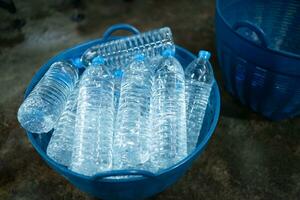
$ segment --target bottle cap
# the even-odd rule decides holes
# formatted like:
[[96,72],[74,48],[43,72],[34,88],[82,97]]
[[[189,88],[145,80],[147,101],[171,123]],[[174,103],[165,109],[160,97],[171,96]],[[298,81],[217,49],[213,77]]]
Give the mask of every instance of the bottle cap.
[[162,52],[162,56],[167,57],[175,56],[174,55],[175,53],[172,49],[168,48],[166,49]]
[[144,54],[136,54],[134,58],[135,60],[140,61],[144,61],[145,59],[145,58]]
[[82,68],[83,66],[80,58],[75,58],[70,60],[73,65],[77,68]]
[[95,56],[97,57],[93,58],[92,63],[92,65],[99,65],[104,64],[104,58],[100,56]]
[[121,69],[117,69],[114,73],[114,77],[117,78],[121,78],[123,74],[123,71]]
[[205,60],[209,60],[211,55],[209,51],[201,50],[200,49],[198,56],[200,58],[201,58]]

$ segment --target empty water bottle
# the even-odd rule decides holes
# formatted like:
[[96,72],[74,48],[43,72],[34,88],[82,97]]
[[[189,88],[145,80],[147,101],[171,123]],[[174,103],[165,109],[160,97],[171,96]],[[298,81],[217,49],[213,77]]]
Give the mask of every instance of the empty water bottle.
[[70,165],[71,156],[72,156],[73,141],[75,129],[75,125],[77,106],[77,100],[79,88],[78,87],[78,82],[76,86],[68,98],[65,108],[61,116],[58,121],[57,126],[54,127],[54,130],[51,138],[47,148],[47,155],[57,162],[63,165],[68,166]]
[[137,168],[142,169],[145,167],[144,163],[148,161],[150,157],[149,152],[150,129],[149,112],[152,81],[152,69],[148,60],[145,60],[145,56],[140,54],[135,57],[133,62],[126,67],[122,78],[120,99],[117,119],[116,130],[114,137],[114,169],[124,169]]
[[43,77],[24,101],[20,107],[18,111],[18,119],[21,125],[28,131],[35,133],[44,133],[50,131],[59,118],[64,108],[67,98],[75,86],[78,79],[78,72],[77,68],[73,67],[69,62],[54,62],[50,67]]
[[113,124],[114,129],[114,133],[116,132],[116,128],[117,120],[118,111],[120,95],[120,91],[122,78],[123,72],[121,69],[116,69],[114,72],[114,107],[115,111],[114,118],[114,126]]
[[72,156],[71,160],[70,169],[78,173],[90,176],[105,170],[109,170],[112,166],[112,154],[113,132],[114,107],[113,96],[113,77],[104,62],[103,58],[99,57],[93,58],[93,63],[86,69],[82,76],[79,86],[79,90],[77,112]]
[[198,57],[192,62],[188,66],[185,71],[186,86],[187,120],[188,145],[188,152],[190,152],[196,147],[204,118],[206,109],[208,103],[211,90],[214,82],[214,78],[213,71],[211,65],[209,61],[210,53],[206,51],[200,51]]
[[183,68],[174,56],[174,51],[168,49],[163,52],[163,56],[154,74],[153,92],[150,107],[150,118],[152,122],[152,144],[151,148],[153,152],[151,156],[151,163],[154,171],[168,167],[184,158],[187,154],[186,116],[185,93],[185,80]]
[[117,111],[119,103],[120,94],[121,84],[123,72],[121,69],[119,69],[114,71],[114,100],[115,110]]
[[118,67],[125,66],[130,62],[135,55],[139,53],[143,53],[146,57],[151,58],[160,55],[165,49],[170,48],[175,50],[175,46],[173,41],[171,29],[167,27],[162,28],[139,34],[111,41],[94,46],[88,49],[83,55],[81,59],[83,63],[87,66],[91,63],[92,59],[97,56],[101,56],[105,58],[107,64]]

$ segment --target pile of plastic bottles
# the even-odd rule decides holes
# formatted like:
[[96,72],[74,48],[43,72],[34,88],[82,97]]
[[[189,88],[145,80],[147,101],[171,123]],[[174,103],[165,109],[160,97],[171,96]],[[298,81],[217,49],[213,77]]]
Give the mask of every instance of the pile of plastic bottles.
[[[172,37],[170,28],[162,28],[140,34],[107,42],[92,47],[83,54],[79,62],[72,60],[54,62],[20,107],[18,113],[18,119],[21,125],[29,132],[41,134],[54,130],[47,148],[47,155],[57,162],[78,173],[90,176],[105,171],[127,169],[140,169],[155,172],[171,166],[183,159],[196,147],[214,80],[213,72],[209,61],[210,53],[206,51],[200,51],[198,57],[188,65],[184,71],[180,63],[175,56],[175,47]],[[85,67],[84,73],[80,73],[77,67]]]

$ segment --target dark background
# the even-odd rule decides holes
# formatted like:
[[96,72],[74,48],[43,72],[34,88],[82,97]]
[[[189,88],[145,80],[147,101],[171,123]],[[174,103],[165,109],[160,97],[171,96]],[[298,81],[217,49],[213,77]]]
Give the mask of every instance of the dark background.
[[[241,105],[226,93],[222,84],[219,67],[216,59],[214,25],[214,9],[215,5],[214,0],[177,1],[151,0],[147,1],[137,0],[86,1],[48,0],[15,0],[15,9],[11,6],[6,6],[10,12],[4,9],[0,8],[0,89],[1,93],[0,102],[0,199],[44,200],[73,199],[94,199],[69,184],[62,176],[57,174],[47,166],[33,149],[16,119],[16,113],[21,101],[25,89],[34,74],[42,64],[62,50],[91,39],[99,38],[105,29],[116,23],[129,23],[144,31],[164,26],[171,27],[176,43],[195,53],[200,49],[206,49],[212,52],[212,62],[222,95],[222,105],[220,119],[215,132],[209,144],[204,152],[194,163],[186,175],[174,185],[151,199],[221,199],[225,200],[246,199],[252,200],[267,199],[300,199],[300,118],[278,122],[268,121]],[[0,0],[2,7],[6,5]]]

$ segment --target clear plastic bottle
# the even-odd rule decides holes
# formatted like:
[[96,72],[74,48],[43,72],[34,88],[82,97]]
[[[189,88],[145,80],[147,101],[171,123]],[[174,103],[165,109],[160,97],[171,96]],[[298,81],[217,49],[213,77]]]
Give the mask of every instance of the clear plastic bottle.
[[127,169],[134,168],[143,169],[144,163],[148,161],[150,157],[149,146],[149,134],[151,134],[150,127],[149,115],[151,91],[153,73],[150,64],[143,55],[140,54],[134,57],[134,61],[125,68],[121,84],[121,90],[116,127],[116,131],[114,137],[114,169]]
[[115,111],[114,116],[114,132],[115,134],[116,130],[118,111],[120,96],[121,84],[123,73],[124,72],[120,69],[116,69],[113,74],[114,74],[114,107]]
[[175,50],[175,46],[173,41],[171,29],[167,27],[157,29],[143,33],[111,41],[94,46],[88,49],[83,55],[81,59],[84,65],[87,66],[91,63],[92,59],[96,56],[101,56],[105,58],[107,64],[118,67],[125,66],[131,61],[133,57],[139,53],[143,53],[146,57],[151,58],[160,55],[165,49],[170,48]]
[[120,69],[114,71],[114,103],[116,112],[117,112],[119,104],[120,94],[121,84],[123,73],[124,72]]
[[207,51],[200,51],[198,57],[192,62],[188,66],[185,70],[186,89],[187,119],[188,148],[188,152],[190,152],[196,147],[203,122],[207,105],[208,103],[211,91],[214,81],[214,76],[212,68],[210,62],[209,63],[210,53]]
[[113,79],[112,75],[105,64],[103,58],[99,57],[93,58],[93,63],[84,71],[79,86],[79,90],[77,112],[75,130],[74,141],[70,169],[78,173],[90,176],[102,171],[110,170],[112,166],[112,155],[113,133],[114,105]]
[[68,98],[65,108],[61,116],[58,121],[57,126],[54,127],[54,130],[51,138],[47,147],[47,155],[57,162],[68,167],[70,164],[72,153],[73,143],[75,128],[75,124],[77,108],[77,103],[78,93],[79,91],[78,82],[76,86]]
[[64,108],[67,98],[75,86],[78,79],[78,69],[73,66],[70,62],[61,61],[53,63],[48,70],[29,95],[24,101],[20,107],[18,111],[18,120],[24,129],[33,133],[43,133],[48,132],[52,129],[59,118]]
[[155,171],[166,168],[179,161],[184,158],[187,154],[186,116],[185,91],[185,81],[184,72],[182,66],[174,56],[174,51],[168,49],[163,52],[163,56],[154,74],[154,81],[152,91],[153,90],[150,107],[150,117],[152,124],[152,147],[151,145],[152,153],[151,160],[152,170]]

